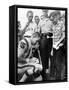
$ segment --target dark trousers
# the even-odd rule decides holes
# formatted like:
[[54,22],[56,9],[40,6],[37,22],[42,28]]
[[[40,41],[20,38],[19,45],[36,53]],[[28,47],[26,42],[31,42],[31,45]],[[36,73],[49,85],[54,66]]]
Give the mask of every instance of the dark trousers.
[[47,37],[42,37],[40,43],[40,49],[41,59],[43,67],[42,76],[44,78],[46,78],[46,69],[48,69],[48,66],[50,54],[52,46],[52,39],[50,38],[47,39]]
[[[63,73],[64,71],[63,70],[65,66],[65,60],[64,47],[60,47],[62,48],[57,49],[59,50],[53,49],[53,56],[51,58],[51,64],[50,73],[53,78],[54,76],[56,80],[61,80],[62,76],[61,78],[61,74],[65,74]],[[62,73],[62,71],[63,71],[63,72]]]

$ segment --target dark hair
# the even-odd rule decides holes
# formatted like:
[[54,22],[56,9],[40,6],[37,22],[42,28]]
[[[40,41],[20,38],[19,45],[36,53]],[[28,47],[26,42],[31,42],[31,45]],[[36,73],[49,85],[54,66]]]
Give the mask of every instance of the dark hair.
[[50,19],[51,15],[53,17],[58,15],[62,16],[61,15],[60,11],[53,11],[55,12],[51,12],[49,16]]

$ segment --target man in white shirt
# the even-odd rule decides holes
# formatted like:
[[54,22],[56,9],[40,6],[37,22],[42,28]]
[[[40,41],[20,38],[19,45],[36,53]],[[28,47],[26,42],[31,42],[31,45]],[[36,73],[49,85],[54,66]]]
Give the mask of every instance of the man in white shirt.
[[34,19],[35,23],[34,21],[34,32],[39,32],[40,34],[40,24],[39,26],[40,21],[39,16],[35,16]]
[[48,10],[43,10],[43,17],[40,22],[40,29],[41,31],[40,30],[41,34],[40,49],[41,57],[43,67],[42,76],[43,76],[43,80],[47,80],[48,79],[47,74],[48,72],[49,74],[49,59],[51,51],[52,43],[52,39],[50,38],[52,35],[52,23],[48,17]]
[[27,31],[32,31],[30,32],[34,33],[34,24],[32,20],[33,18],[33,12],[32,11],[28,11],[27,13],[27,17],[28,21],[25,26],[22,32],[22,38],[23,36]]

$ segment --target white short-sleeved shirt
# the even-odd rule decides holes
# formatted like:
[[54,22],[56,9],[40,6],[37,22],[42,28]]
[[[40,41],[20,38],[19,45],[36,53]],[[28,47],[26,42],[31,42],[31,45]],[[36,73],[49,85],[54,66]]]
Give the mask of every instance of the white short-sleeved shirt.
[[44,33],[51,32],[52,24],[52,23],[49,18],[46,18],[40,21],[41,33]]
[[34,23],[32,21],[28,26],[25,31],[24,36],[31,36],[34,32]]
[[38,26],[35,22],[34,25],[34,32],[40,32],[40,25],[38,23]]
[[32,21],[27,28],[26,30],[27,31],[25,32],[30,31],[34,32],[34,23]]

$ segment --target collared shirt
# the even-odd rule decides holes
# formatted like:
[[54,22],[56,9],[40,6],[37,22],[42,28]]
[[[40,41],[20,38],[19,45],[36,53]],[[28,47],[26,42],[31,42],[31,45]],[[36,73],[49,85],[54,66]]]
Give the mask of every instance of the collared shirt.
[[26,29],[26,33],[28,31],[34,31],[34,24],[35,23],[31,22]]
[[41,33],[46,33],[51,32],[52,28],[52,23],[49,18],[46,18],[40,21]]
[[40,32],[40,25],[38,23],[38,26],[35,22],[34,25],[34,32]]
[[34,23],[33,22],[29,23],[30,24],[26,27],[25,31],[24,36],[31,36],[34,32]]

